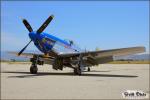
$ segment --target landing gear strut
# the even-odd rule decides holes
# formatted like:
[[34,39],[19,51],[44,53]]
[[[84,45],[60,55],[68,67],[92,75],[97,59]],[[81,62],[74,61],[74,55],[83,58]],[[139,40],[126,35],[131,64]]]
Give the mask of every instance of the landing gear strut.
[[83,66],[84,68],[83,61],[83,55],[81,53],[79,56],[79,60],[77,65],[78,66],[74,68],[74,74],[77,75],[81,75],[82,74]]
[[33,63],[32,64],[30,68],[30,73],[33,74],[37,74],[38,69],[37,66],[38,57],[35,55],[34,54],[33,58],[32,58],[29,60]]

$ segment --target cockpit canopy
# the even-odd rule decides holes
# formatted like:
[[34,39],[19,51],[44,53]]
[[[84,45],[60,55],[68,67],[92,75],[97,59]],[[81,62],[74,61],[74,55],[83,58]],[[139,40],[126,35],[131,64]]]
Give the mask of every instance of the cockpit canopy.
[[81,50],[78,46],[73,40],[65,39],[65,41],[69,43],[71,47],[72,47],[78,51],[82,51]]
[[74,45],[74,41],[73,40],[65,39],[65,41],[67,41],[71,46]]

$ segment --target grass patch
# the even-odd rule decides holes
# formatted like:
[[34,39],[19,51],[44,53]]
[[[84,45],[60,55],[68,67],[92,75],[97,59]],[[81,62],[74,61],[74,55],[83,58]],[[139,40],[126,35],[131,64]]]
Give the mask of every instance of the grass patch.
[[30,64],[32,62],[26,61],[1,61],[1,63],[5,63],[12,64]]
[[144,61],[140,60],[142,61],[117,61],[109,62],[109,64],[150,64],[150,61],[148,60],[142,60]]

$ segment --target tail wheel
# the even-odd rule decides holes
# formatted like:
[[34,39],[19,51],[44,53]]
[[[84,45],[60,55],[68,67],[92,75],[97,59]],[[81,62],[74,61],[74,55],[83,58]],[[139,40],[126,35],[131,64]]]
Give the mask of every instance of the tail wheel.
[[30,67],[30,73],[33,74],[37,74],[38,69],[37,66],[33,65]]
[[90,68],[88,67],[87,71],[90,71]]

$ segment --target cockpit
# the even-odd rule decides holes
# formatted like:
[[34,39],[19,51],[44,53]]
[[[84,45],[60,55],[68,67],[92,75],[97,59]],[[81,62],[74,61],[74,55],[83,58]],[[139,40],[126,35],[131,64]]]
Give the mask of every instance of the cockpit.
[[73,40],[65,39],[65,41],[69,43],[71,47],[73,47],[76,51],[80,51],[81,50],[78,46]]

